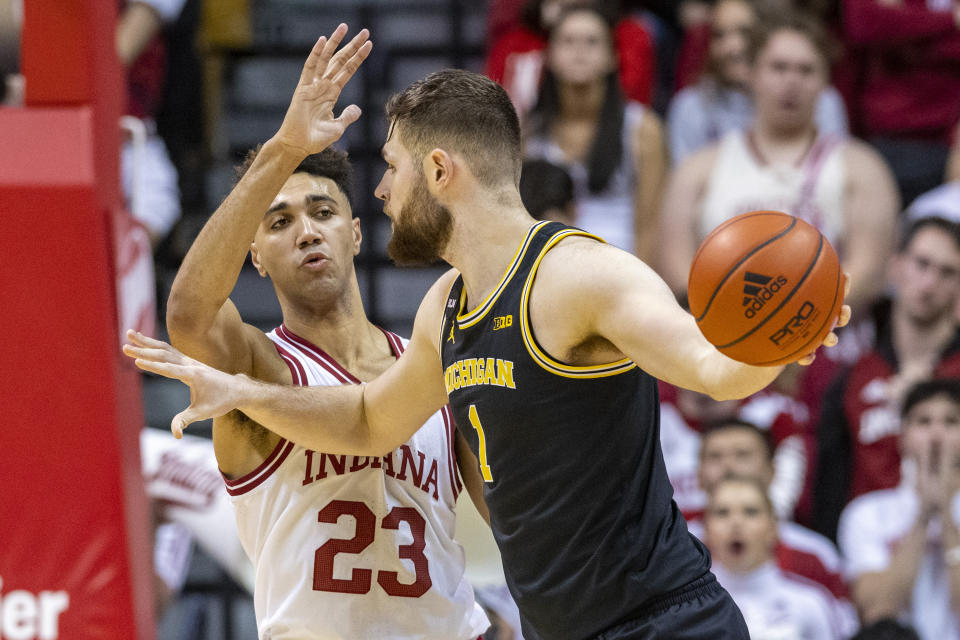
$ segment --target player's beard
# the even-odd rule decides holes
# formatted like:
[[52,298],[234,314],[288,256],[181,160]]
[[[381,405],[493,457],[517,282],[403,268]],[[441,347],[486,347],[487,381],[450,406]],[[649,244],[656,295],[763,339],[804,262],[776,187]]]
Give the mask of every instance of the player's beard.
[[438,261],[449,240],[453,225],[451,212],[436,200],[427,189],[425,180],[422,176],[416,181],[406,204],[402,207],[394,221],[392,234],[387,247],[388,255],[399,265],[409,266],[418,265],[428,265]]

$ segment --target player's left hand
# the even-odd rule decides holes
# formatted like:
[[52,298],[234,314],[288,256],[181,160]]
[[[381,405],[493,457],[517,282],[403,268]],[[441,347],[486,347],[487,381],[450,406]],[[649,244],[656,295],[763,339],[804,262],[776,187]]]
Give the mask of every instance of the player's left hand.
[[239,405],[241,396],[239,390],[244,380],[249,380],[244,376],[232,375],[213,368],[183,354],[169,344],[146,336],[136,331],[128,330],[126,336],[130,343],[123,345],[123,352],[128,356],[135,359],[135,365],[140,369],[182,381],[189,386],[191,393],[191,403],[186,409],[175,416],[171,423],[171,431],[176,438],[182,438],[183,430],[191,423],[224,415]]
[[[834,329],[845,326],[849,323],[852,313],[850,305],[843,304]],[[832,329],[824,339],[821,346],[832,347],[838,343],[838,337]],[[796,361],[798,364],[806,366],[812,363],[816,356],[816,351]],[[844,293],[845,300],[850,291],[851,281],[848,273],[844,273],[845,282]]]

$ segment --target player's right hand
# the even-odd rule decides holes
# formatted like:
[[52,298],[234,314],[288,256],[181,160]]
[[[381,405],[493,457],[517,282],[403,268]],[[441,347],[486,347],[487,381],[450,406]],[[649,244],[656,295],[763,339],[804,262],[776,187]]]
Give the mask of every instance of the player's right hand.
[[283,122],[274,139],[287,149],[304,156],[321,151],[340,138],[347,127],[360,117],[360,108],[352,104],[343,109],[339,117],[334,117],[333,110],[343,88],[369,54],[372,47],[367,29],[363,29],[339,51],[336,51],[347,32],[347,24],[340,24],[329,37],[322,36],[314,46],[306,61]]
[[247,377],[233,375],[220,371],[182,354],[168,343],[145,336],[139,332],[128,330],[126,336],[130,343],[123,346],[123,352],[134,360],[138,368],[170,378],[178,379],[189,386],[191,393],[191,402],[188,408],[176,415],[171,422],[171,431],[176,438],[181,438],[185,427],[194,422],[221,416],[236,408],[240,400],[239,387]]

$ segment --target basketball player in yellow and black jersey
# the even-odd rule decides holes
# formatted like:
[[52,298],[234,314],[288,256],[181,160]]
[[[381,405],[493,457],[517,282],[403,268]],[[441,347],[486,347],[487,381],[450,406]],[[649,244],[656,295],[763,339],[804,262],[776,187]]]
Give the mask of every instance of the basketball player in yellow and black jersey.
[[[143,369],[182,380],[191,387],[192,403],[171,425],[177,435],[189,423],[238,409],[275,433],[318,451],[377,456],[403,443],[429,415],[450,401],[458,428],[478,457],[492,529],[501,551],[508,584],[519,607],[525,638],[748,638],[739,610],[710,573],[708,551],[690,535],[673,501],[659,445],[656,378],[720,398],[746,397],[777,377],[780,367],[751,367],[728,359],[707,342],[659,276],[636,258],[575,229],[529,217],[517,189],[521,161],[519,125],[509,98],[499,85],[476,73],[450,69],[432,74],[391,98],[386,110],[391,123],[382,152],[388,167],[376,191],[394,228],[388,251],[399,264],[443,259],[455,266],[431,287],[420,306],[408,348],[395,364],[367,384],[332,388],[289,388],[220,372],[187,357],[166,344],[134,334],[125,350]],[[246,185],[267,203],[276,191],[277,175],[330,142],[313,140],[310,130],[333,117],[331,104],[325,102],[286,117],[298,120],[296,144],[279,135],[263,146],[257,178]],[[311,87],[326,80],[307,73],[301,82]]]

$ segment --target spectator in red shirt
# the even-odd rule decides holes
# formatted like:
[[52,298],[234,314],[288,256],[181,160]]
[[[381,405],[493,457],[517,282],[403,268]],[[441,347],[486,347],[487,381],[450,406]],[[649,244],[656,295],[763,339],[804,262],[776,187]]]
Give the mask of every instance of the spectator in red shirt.
[[900,480],[900,404],[904,391],[917,382],[933,378],[960,377],[960,328],[955,311],[960,300],[960,225],[942,218],[931,217],[915,220],[907,230],[889,269],[894,294],[888,304],[878,306],[875,323],[875,347],[842,372],[833,382],[825,395],[816,433],[817,458],[814,488],[813,527],[821,533],[834,539],[841,510],[852,499],[867,492],[896,487]]
[[843,32],[850,54],[857,63],[859,80],[848,99],[853,121],[860,126],[859,134],[877,147],[893,168],[905,203],[942,182],[952,130],[960,118],[960,4],[946,0],[846,0],[843,4]]

